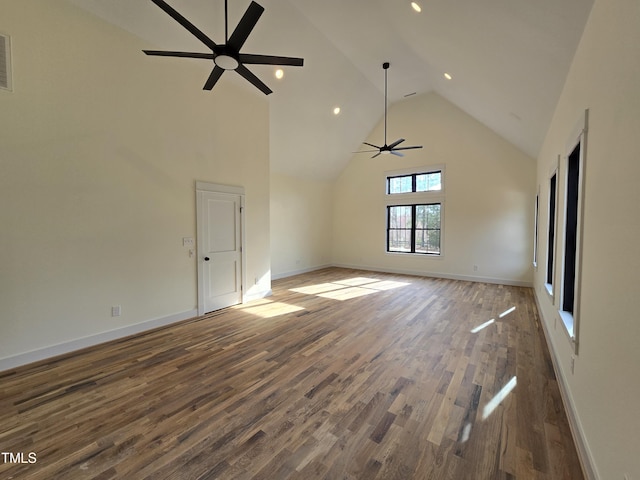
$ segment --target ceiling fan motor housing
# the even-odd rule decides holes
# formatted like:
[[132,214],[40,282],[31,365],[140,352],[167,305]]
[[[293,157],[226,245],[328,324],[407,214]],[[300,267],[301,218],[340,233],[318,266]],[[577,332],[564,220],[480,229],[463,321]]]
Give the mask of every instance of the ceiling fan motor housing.
[[203,88],[205,90],[211,90],[225,71],[233,70],[251,83],[267,95],[272,93],[271,89],[247,68],[246,65],[266,65],[303,66],[303,58],[266,55],[244,54],[240,51],[265,9],[253,0],[230,37],[228,36],[227,21],[227,1],[225,0],[225,44],[217,44],[164,0],[150,0],[210,49],[213,53],[143,50],[145,54],[155,56],[206,59],[213,59],[214,66]]

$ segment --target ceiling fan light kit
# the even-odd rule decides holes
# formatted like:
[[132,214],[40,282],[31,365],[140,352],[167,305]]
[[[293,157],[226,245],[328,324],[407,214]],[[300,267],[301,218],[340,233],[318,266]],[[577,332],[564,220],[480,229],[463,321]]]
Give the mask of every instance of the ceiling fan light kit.
[[225,70],[233,70],[237,69],[239,65],[239,61],[235,58],[231,56],[222,54],[214,57],[214,63],[219,67]]
[[153,56],[162,56],[186,58],[208,59],[213,61],[214,67],[203,88],[205,90],[211,90],[225,71],[230,70],[235,71],[267,95],[273,91],[249,70],[245,65],[303,66],[304,60],[301,58],[239,53],[265,9],[253,0],[230,37],[228,35],[228,9],[227,0],[225,0],[225,44],[217,44],[193,24],[167,3],[163,0],[150,0],[209,48],[211,53],[148,50],[142,50],[145,54]]
[[382,66],[385,73],[385,100],[384,123],[384,145],[380,146],[367,142],[363,142],[363,144],[367,145],[376,149],[377,150],[367,150],[355,152],[356,153],[376,153],[370,158],[375,158],[382,154],[392,154],[400,157],[405,156],[399,151],[404,150],[417,149],[424,148],[421,146],[411,146],[399,147],[397,146],[406,140],[403,137],[397,140],[390,145],[387,145],[387,103],[388,105],[387,96],[388,98],[387,71],[390,66],[390,62],[384,62]]

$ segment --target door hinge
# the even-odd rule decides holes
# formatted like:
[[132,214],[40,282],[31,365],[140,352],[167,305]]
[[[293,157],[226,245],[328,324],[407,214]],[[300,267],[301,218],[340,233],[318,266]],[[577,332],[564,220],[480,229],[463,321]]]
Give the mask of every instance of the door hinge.
[[244,207],[240,207],[240,213],[243,213]]

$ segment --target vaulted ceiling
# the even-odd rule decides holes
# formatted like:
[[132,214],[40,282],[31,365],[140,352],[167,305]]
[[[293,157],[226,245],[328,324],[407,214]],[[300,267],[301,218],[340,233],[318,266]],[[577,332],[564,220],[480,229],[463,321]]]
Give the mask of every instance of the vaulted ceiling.
[[[256,0],[266,9],[244,46],[243,52],[305,58],[304,68],[286,67],[284,79],[274,78],[274,66],[251,66],[252,71],[274,90],[267,98],[270,103],[271,166],[273,170],[306,177],[330,179],[338,175],[383,116],[384,108],[384,76],[381,63],[389,61],[389,102],[432,91],[442,96],[532,157],[537,156],[594,0],[417,0],[422,12],[416,12],[408,0]],[[182,50],[207,52],[207,48],[149,0],[68,0],[74,4],[148,41],[150,49]],[[166,0],[178,11],[218,43],[224,43],[224,0]],[[250,0],[229,0],[229,30],[233,29],[249,5]],[[247,86],[247,95],[264,95],[238,75],[226,73],[220,81]],[[174,68],[184,59],[171,59],[166,68]],[[141,61],[161,61],[141,54]],[[342,108],[339,115],[332,114],[335,106]]]

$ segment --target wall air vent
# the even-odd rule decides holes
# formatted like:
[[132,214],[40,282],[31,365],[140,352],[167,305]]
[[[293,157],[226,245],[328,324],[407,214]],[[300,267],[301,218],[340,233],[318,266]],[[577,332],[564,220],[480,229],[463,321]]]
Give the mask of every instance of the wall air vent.
[[0,89],[8,90],[12,91],[11,53],[10,36],[0,34]]

